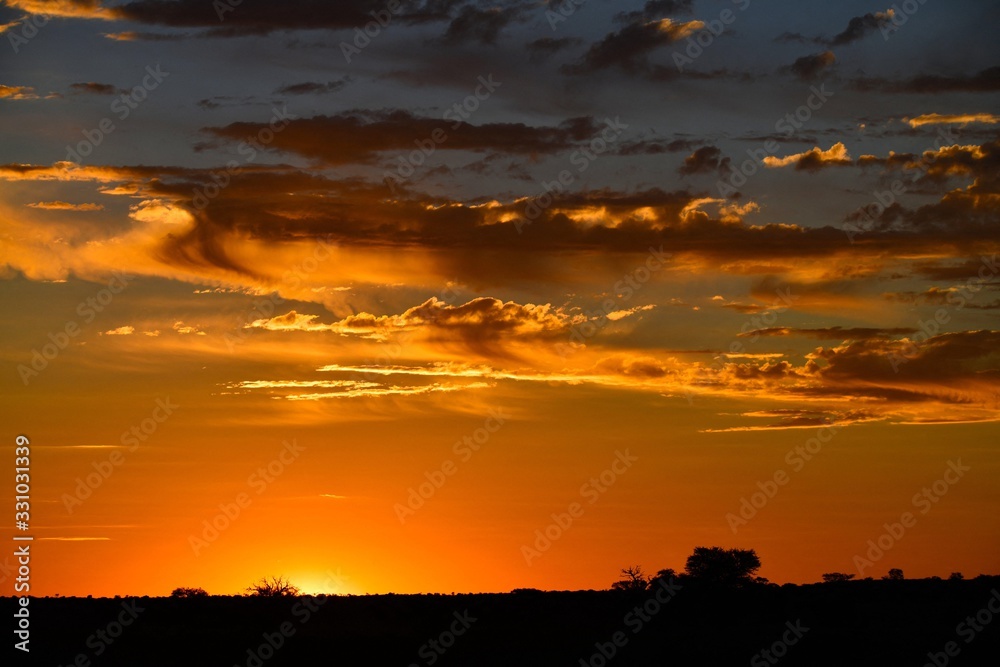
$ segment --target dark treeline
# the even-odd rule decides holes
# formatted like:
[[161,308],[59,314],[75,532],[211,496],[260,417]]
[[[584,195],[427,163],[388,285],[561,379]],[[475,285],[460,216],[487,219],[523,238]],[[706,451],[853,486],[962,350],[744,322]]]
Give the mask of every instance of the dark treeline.
[[[934,665],[927,654],[943,654],[950,641],[960,652],[949,665],[993,665],[1000,652],[1000,619],[983,625],[990,602],[1000,611],[1000,577],[982,577],[963,581],[909,580],[721,588],[689,582],[676,591],[644,591],[518,592],[503,594],[334,596],[323,598],[215,596],[189,599],[167,598],[108,599],[48,598],[33,600],[32,665],[71,665],[83,655],[90,665],[166,666],[385,665],[608,666],[719,665]],[[114,639],[108,629],[134,601],[136,616]],[[781,648],[787,638],[796,642]]]
[[626,567],[610,590],[562,592],[521,589],[502,594],[303,596],[283,577],[264,578],[240,596],[213,596],[196,587],[180,587],[168,598],[33,598],[31,664],[87,667],[108,665],[192,667],[203,665],[250,667],[333,665],[400,666],[555,666],[588,667],[690,665],[806,665],[810,666],[881,665],[995,665],[1000,652],[1000,576],[905,579],[898,569],[879,579],[853,580],[849,574],[827,573],[823,583],[775,585],[755,575],[761,564],[753,550],[712,548],[696,548],[681,572],[665,569],[650,577],[637,567]]

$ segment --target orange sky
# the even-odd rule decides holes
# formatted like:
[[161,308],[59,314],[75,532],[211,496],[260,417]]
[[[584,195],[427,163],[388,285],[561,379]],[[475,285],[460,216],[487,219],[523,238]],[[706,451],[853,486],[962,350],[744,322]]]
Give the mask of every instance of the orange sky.
[[[854,571],[853,559],[905,510],[919,512],[911,498],[944,475],[950,459],[972,468],[866,576],[900,566],[912,577],[993,571],[1000,533],[983,512],[997,499],[997,459],[991,447],[995,424],[905,425],[886,413],[840,428],[809,462],[793,452],[820,432],[816,427],[720,432],[705,431],[782,424],[783,415],[741,416],[760,411],[789,409],[790,401],[723,387],[686,396],[660,378],[634,377],[623,383],[609,374],[590,373],[579,381],[435,376],[440,392],[297,401],[277,398],[302,389],[233,387],[247,380],[298,378],[297,382],[353,378],[379,389],[428,386],[426,378],[312,371],[308,358],[334,360],[344,344],[329,333],[260,331],[229,351],[211,335],[188,334],[190,345],[161,336],[92,335],[57,358],[29,387],[9,387],[5,403],[33,441],[37,593],[71,595],[130,593],[165,594],[177,586],[194,585],[219,593],[238,592],[256,577],[284,573],[305,588],[321,585],[327,571],[340,572],[344,592],[501,591],[519,587],[569,589],[607,586],[624,564],[680,568],[694,545],[756,547],[764,563],[762,574],[776,581],[813,582],[825,571]],[[780,469],[790,481],[735,535],[726,518]],[[523,550],[575,501],[583,513],[529,564]],[[241,493],[251,500],[214,540],[202,521],[222,520],[219,505],[233,506]],[[411,490],[441,477],[423,505],[399,518]],[[102,469],[112,473],[85,498],[76,481]],[[410,343],[394,370],[415,366],[424,344]],[[631,466],[600,481],[622,451],[637,459]],[[861,403],[808,402],[844,415]],[[570,358],[580,367],[592,366],[585,348]],[[140,281],[122,299],[146,300]],[[308,388],[332,396],[346,388]],[[59,283],[31,289],[65,291]],[[272,465],[273,482],[257,470]],[[129,439],[133,426],[145,440]],[[192,535],[208,540],[192,547]]]
[[[342,60],[338,39],[349,38],[368,0],[331,3],[319,12],[249,1],[220,24],[201,4],[182,2],[169,17],[144,0],[116,4],[6,0],[0,4],[0,35],[8,42],[44,11],[57,17],[0,63],[0,389],[9,446],[21,434],[32,440],[33,595],[167,594],[179,585],[235,594],[263,576],[285,575],[307,592],[430,592],[605,588],[625,565],[680,569],[695,546],[754,548],[774,582],[812,582],[833,571],[878,577],[897,566],[913,577],[1000,572],[1000,325],[1000,144],[994,24],[982,2],[928,3],[900,29],[886,27],[893,15],[856,0],[819,6],[804,18],[794,2],[734,3],[735,26],[681,68],[674,57],[719,14],[709,1],[590,3],[556,26],[531,2],[485,10],[463,1],[400,16],[365,52]],[[0,581],[13,584],[1,557]]]

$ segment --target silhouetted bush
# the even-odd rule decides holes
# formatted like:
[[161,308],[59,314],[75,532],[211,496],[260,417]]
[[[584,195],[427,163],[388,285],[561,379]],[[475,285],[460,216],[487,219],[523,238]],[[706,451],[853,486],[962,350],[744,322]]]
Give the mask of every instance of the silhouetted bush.
[[251,596],[260,597],[292,597],[300,595],[300,590],[286,578],[282,576],[268,578],[266,577],[248,587],[247,591]]
[[171,597],[176,598],[188,598],[207,597],[208,593],[202,588],[186,587],[177,587],[171,593]]

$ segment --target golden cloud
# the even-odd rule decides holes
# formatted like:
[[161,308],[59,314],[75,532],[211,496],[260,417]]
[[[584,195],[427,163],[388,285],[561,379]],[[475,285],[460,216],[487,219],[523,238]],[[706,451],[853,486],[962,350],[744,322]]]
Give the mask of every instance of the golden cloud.
[[963,125],[971,123],[994,124],[1000,123],[1000,116],[994,114],[986,113],[954,114],[946,114],[930,113],[903,120],[913,128],[934,124],[961,124]]
[[817,147],[805,152],[781,158],[770,156],[765,157],[763,161],[767,167],[778,168],[794,165],[796,169],[814,171],[830,165],[849,165],[853,164],[846,147],[842,142],[838,142],[829,149],[825,150]]
[[39,202],[26,204],[28,207],[46,210],[81,211],[99,211],[104,210],[104,205],[93,203],[74,204],[61,201],[52,201],[50,202]]

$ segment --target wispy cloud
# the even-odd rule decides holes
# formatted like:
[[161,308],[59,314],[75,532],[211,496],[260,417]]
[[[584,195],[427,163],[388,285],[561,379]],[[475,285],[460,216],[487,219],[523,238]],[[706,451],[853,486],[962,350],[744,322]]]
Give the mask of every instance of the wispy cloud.
[[914,128],[927,125],[940,124],[951,124],[966,125],[971,123],[990,124],[995,124],[1000,123],[1000,116],[988,113],[946,114],[931,113],[905,119],[907,124]]

